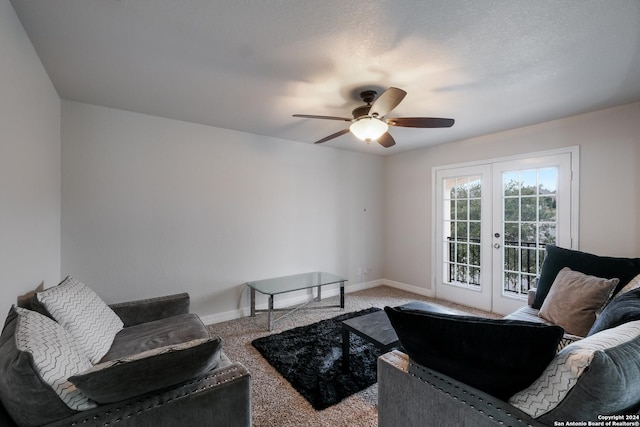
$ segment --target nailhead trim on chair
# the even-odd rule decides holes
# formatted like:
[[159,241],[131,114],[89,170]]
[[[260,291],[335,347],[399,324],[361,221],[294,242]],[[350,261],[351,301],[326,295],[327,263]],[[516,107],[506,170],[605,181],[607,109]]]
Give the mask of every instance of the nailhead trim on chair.
[[[427,371],[423,367],[412,362],[408,363],[415,369],[420,371],[428,376],[445,382],[450,386],[460,391],[461,393],[479,401],[489,406],[494,406],[489,402],[484,402],[483,398],[467,391],[439,376]],[[427,379],[412,372],[407,372],[412,376],[417,379],[456,399],[481,413],[485,413],[483,410],[476,408],[476,406],[452,394]],[[504,411],[503,408],[495,407],[494,409],[499,412],[504,412],[505,416],[511,417],[521,425],[525,423],[528,427],[533,427],[531,424],[527,423],[517,416],[507,411]],[[499,424],[505,425],[504,421],[498,420]],[[509,424],[507,427],[517,427],[514,423],[514,425]],[[486,414],[489,418],[494,419],[492,415]],[[399,366],[394,364],[394,366]]]
[[[183,384],[181,387],[200,383],[206,380],[214,379],[216,382],[193,390],[149,406],[145,408],[141,408],[133,412],[125,414],[118,415],[118,418],[106,421],[102,426],[106,427],[121,422],[124,418],[128,419],[145,412],[172,402],[179,399],[185,398],[189,396],[231,381],[246,375],[246,371],[235,365],[218,372],[211,376],[206,376],[196,380]],[[118,407],[106,412],[100,415],[108,418],[113,413],[114,417],[118,413],[125,411],[130,407],[144,404],[144,400],[139,400],[133,404],[129,404],[122,408]],[[96,415],[92,417],[73,422],[70,426],[77,426],[85,424],[91,421],[95,421],[100,416]],[[226,376],[233,373],[233,375],[227,378]],[[221,380],[220,377],[225,377]]]

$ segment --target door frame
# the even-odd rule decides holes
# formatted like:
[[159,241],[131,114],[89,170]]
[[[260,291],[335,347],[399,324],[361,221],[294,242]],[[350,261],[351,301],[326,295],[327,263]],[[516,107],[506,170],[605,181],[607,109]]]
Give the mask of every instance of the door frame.
[[[570,154],[571,179],[569,199],[571,225],[570,223],[570,242],[569,249],[579,249],[579,196],[580,192],[579,187],[579,146],[575,145],[561,148],[521,154],[453,164],[432,167],[432,181],[431,196],[432,216],[431,243],[432,247],[431,262],[431,290],[433,295],[436,296],[438,287],[437,278],[437,268],[439,268],[437,261],[439,247],[439,243],[436,238],[438,234],[437,229],[439,215],[437,211],[438,204],[438,187],[439,183],[437,177],[438,172],[449,169],[460,169],[513,161],[521,161],[533,158],[543,157],[564,154]],[[493,245],[493,240],[490,240],[489,245]],[[522,306],[526,305],[526,301],[523,300]],[[493,302],[491,309],[493,312]],[[493,285],[491,291],[493,294]]]

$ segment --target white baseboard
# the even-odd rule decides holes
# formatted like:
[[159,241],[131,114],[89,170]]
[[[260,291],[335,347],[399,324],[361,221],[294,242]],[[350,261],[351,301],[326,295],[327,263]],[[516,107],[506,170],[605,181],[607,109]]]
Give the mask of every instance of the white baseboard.
[[[238,319],[250,315],[250,307],[246,306],[238,309],[220,313],[201,316],[200,317],[205,325],[209,325],[226,321]],[[303,295],[294,295],[287,297],[284,295],[276,301],[276,307],[283,307],[292,306],[308,302],[313,294],[315,297],[315,292],[307,292]],[[373,281],[355,284],[345,284],[345,294],[372,288],[389,283],[383,279]],[[338,286],[322,287],[322,299],[339,295],[340,291]],[[256,309],[267,309],[267,302],[256,304]]]
[[210,325],[223,322],[225,321],[238,319],[250,315],[250,311],[247,307],[246,310],[243,307],[242,309],[238,309],[220,313],[200,316],[201,320],[206,325]]
[[395,288],[414,293],[420,295],[428,297],[434,297],[433,289],[427,289],[399,282],[383,279],[382,284]]

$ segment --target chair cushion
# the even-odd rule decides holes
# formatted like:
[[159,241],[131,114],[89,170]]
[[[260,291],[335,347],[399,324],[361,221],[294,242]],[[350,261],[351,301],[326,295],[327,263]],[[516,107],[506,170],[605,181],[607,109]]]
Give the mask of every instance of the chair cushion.
[[552,425],[554,420],[576,420],[576,414],[580,414],[580,420],[598,420],[598,415],[628,413],[640,404],[640,396],[636,386],[640,381],[640,365],[637,358],[640,353],[640,321],[634,321],[597,333],[570,345],[560,351],[536,381],[510,398],[508,402],[530,415]]
[[209,338],[193,340],[182,344],[156,348],[128,357],[121,358],[98,364],[83,372],[72,376],[69,380],[81,391],[95,401],[103,404],[116,402],[182,383],[205,374],[216,367],[220,360],[221,340],[218,336]]
[[616,295],[608,305],[604,309],[598,317],[589,331],[588,336],[592,335],[601,331],[612,328],[631,321],[640,320],[640,288],[636,288],[620,295]]
[[605,257],[574,250],[566,249],[551,245],[546,245],[546,252],[537,286],[536,296],[532,305],[533,308],[540,309],[559,271],[565,267],[590,275],[607,279],[616,278],[620,279],[616,291],[622,288],[632,280],[636,275],[640,274],[640,258],[629,258]]
[[540,317],[563,328],[567,333],[585,337],[596,320],[596,316],[609,300],[613,291],[620,280],[616,279],[605,279],[583,274],[565,267],[558,274],[539,312]]
[[76,411],[89,409],[97,406],[66,379],[70,376],[90,368],[91,364],[84,354],[78,350],[73,339],[65,329],[51,319],[36,312],[12,306],[0,339],[0,396],[5,408],[16,423],[22,426],[37,426],[70,416]]
[[553,358],[564,331],[559,326],[505,319],[489,319],[477,317],[443,314],[408,309],[384,307],[403,347],[414,362],[437,371],[504,400],[510,396],[533,382]]
[[110,348],[115,336],[122,328],[123,324],[119,317],[104,302],[96,293],[81,282],[69,276],[58,285],[36,294],[37,301],[42,304],[55,320],[63,326],[73,337],[80,350],[84,352],[93,364],[98,363]]
[[206,339],[210,337],[209,331],[196,314],[188,313],[123,328],[116,336],[110,349],[100,362],[104,362],[122,358],[158,348],[176,345],[198,339]]

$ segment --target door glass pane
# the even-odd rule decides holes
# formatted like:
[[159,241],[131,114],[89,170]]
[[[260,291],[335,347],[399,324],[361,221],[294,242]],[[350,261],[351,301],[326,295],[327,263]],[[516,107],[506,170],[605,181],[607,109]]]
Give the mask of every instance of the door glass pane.
[[539,180],[538,184],[540,189],[540,194],[557,194],[558,180],[558,172],[557,168],[544,168],[539,170]]
[[505,223],[504,230],[504,245],[516,245],[519,240],[519,227],[518,223]]
[[519,177],[517,172],[507,172],[503,174],[503,180],[504,196],[515,196],[519,195]]
[[521,221],[536,221],[537,213],[537,199],[534,197],[523,197],[521,200]]
[[520,226],[520,242],[517,246],[526,247],[535,247],[537,242],[536,237],[537,227],[535,223],[522,223]]
[[539,221],[556,221],[556,196],[540,196],[539,199],[539,206],[538,210],[539,214]]
[[458,241],[467,241],[467,227],[468,223],[465,221],[458,221],[457,224],[457,229],[456,236],[458,239]]
[[456,208],[456,219],[463,220],[469,219],[467,214],[468,210],[467,208],[468,202],[466,198],[464,199],[457,199]]
[[456,185],[455,190],[456,198],[460,200],[463,200],[467,198],[468,182],[468,178],[466,177],[461,177],[456,180]]
[[[481,246],[477,244],[470,244],[469,247],[469,264],[473,266],[480,266],[480,252]],[[477,281],[473,283],[478,283]]]
[[481,199],[470,199],[469,202],[469,219],[475,221],[480,221],[481,219]]
[[542,246],[549,244],[556,244],[556,224],[552,223],[541,223],[539,226],[538,243]]
[[557,167],[532,169],[502,173],[503,203],[503,269],[502,273],[503,295],[525,299],[530,288],[534,287],[541,268],[545,245],[556,241],[557,220],[556,205],[559,172]]
[[504,198],[504,217],[505,221],[518,221],[520,217],[520,211],[519,198],[515,197]]
[[476,243],[480,243],[481,230],[481,226],[480,222],[470,222],[469,227],[469,238],[471,242]]
[[530,195],[537,195],[537,175],[535,170],[530,171],[520,171],[520,184],[521,194],[519,194],[523,196]]
[[479,288],[481,284],[481,256],[480,247],[482,213],[481,208],[482,189],[480,176],[461,176],[454,178],[448,178],[443,180],[443,235],[443,277],[445,283],[473,289]]
[[471,283],[480,286],[481,284],[480,268],[478,267],[471,267],[470,270],[470,279]]
[[469,197],[472,198],[478,198],[482,197],[481,185],[481,181],[479,176],[475,176],[470,178],[469,187]]
[[455,188],[456,184],[456,179],[454,178],[444,179],[444,185],[446,191],[443,192],[443,196],[444,200],[448,200],[452,198],[453,198],[452,192]]

